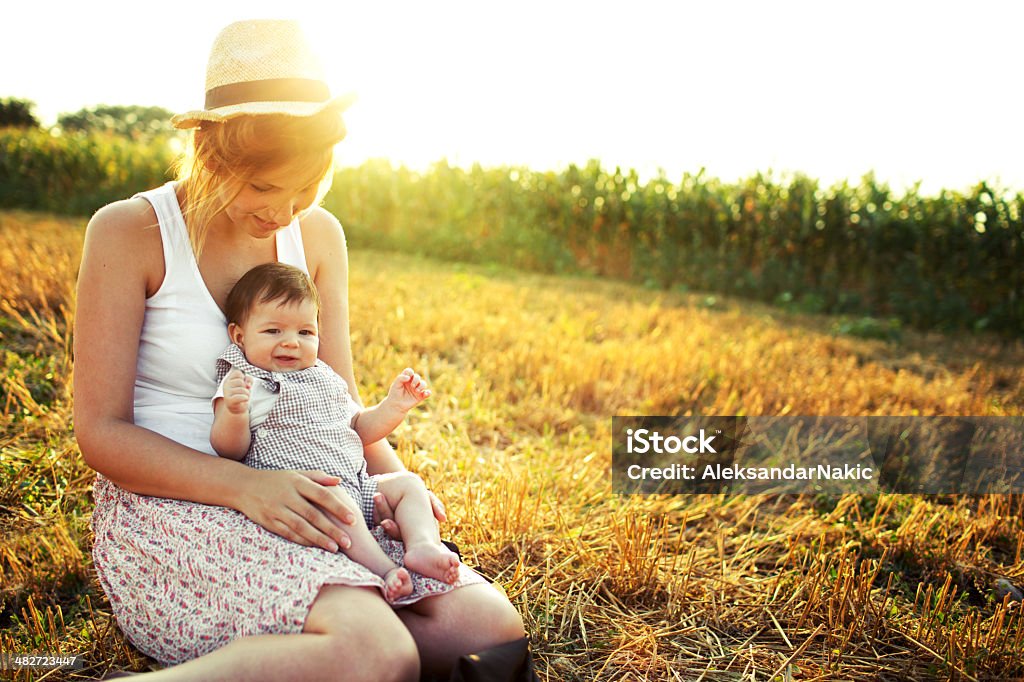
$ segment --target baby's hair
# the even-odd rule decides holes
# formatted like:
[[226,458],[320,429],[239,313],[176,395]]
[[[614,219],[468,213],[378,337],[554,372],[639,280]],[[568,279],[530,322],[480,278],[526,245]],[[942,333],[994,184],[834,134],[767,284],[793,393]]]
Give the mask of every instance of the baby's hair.
[[254,267],[241,277],[229,293],[225,307],[225,314],[229,323],[240,325],[244,324],[255,304],[276,301],[285,304],[297,304],[310,299],[314,304],[319,317],[320,299],[314,283],[308,275],[296,267],[278,262],[273,262]]

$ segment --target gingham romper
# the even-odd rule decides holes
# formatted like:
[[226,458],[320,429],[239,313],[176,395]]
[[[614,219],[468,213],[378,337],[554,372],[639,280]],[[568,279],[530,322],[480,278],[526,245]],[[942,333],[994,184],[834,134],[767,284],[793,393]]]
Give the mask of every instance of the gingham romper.
[[317,469],[341,478],[341,484],[360,505],[368,526],[373,527],[373,497],[377,490],[377,479],[367,474],[362,441],[350,424],[360,407],[350,395],[346,382],[325,363],[319,360],[310,368],[289,372],[271,372],[252,365],[238,346],[231,343],[216,361],[218,385],[233,367],[263,383],[268,390],[278,396],[265,421],[253,429],[250,447],[243,463],[253,468],[274,470],[291,469]]

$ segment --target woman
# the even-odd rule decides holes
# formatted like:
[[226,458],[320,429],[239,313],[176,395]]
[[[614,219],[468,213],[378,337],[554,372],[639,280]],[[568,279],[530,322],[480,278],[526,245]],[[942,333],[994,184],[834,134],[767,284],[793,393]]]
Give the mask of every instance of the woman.
[[[178,128],[195,128],[191,158],[177,182],[101,209],[88,224],[79,282],[75,335],[75,421],[77,438],[87,463],[97,471],[93,563],[124,633],[144,652],[171,666],[152,675],[157,679],[318,680],[414,680],[422,673],[445,675],[460,656],[523,638],[522,620],[502,594],[464,567],[454,588],[393,612],[376,589],[360,582],[337,547],[347,545],[347,536],[329,516],[349,524],[360,511],[331,493],[339,480],[321,472],[255,470],[213,455],[209,442],[215,358],[228,342],[222,308],[231,285],[254,265],[281,259],[309,272],[322,298],[320,358],[337,370],[357,397],[349,336],[346,245],[337,219],[316,205],[329,184],[332,147],[346,135],[340,115],[353,98],[331,97],[303,35],[293,22],[247,21],[229,25],[216,39],[208,65],[206,108],[172,118]],[[402,470],[402,464],[385,440],[365,448],[371,473]],[[436,516],[444,518],[442,505],[433,497]]]

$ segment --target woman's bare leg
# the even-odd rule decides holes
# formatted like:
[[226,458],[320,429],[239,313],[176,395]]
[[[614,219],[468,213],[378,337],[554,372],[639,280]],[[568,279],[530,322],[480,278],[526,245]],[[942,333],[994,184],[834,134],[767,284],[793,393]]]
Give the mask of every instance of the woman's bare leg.
[[299,634],[250,636],[238,639],[220,649],[186,663],[147,675],[155,682],[172,681],[309,682],[341,679],[362,682],[411,682],[419,679],[419,664],[415,643],[407,629],[381,597],[377,589],[329,585],[323,587],[310,609],[303,632]]
[[525,634],[521,617],[504,595],[489,584],[472,584],[438,596],[425,599],[399,610],[397,614],[414,638],[424,673],[447,675],[459,656],[479,651],[522,638]]

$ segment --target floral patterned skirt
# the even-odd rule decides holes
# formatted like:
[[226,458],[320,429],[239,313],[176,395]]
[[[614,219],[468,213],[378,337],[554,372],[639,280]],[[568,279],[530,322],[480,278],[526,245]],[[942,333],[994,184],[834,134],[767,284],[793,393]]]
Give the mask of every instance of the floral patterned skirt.
[[[322,586],[329,584],[384,587],[382,579],[343,554],[299,545],[264,529],[236,510],[186,501],[137,495],[119,487],[99,474],[94,485],[95,505],[91,523],[94,534],[93,558],[97,576],[110,601],[116,619],[124,634],[138,649],[167,666],[183,662],[220,648],[236,638],[258,634],[301,633],[310,607]],[[413,592],[395,602],[395,608],[469,584],[485,582],[483,578],[462,564],[458,581],[452,585],[411,572]],[[388,556],[401,566],[405,548],[376,527],[372,532]]]

